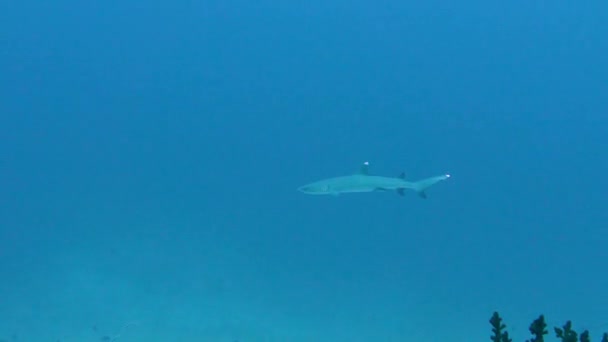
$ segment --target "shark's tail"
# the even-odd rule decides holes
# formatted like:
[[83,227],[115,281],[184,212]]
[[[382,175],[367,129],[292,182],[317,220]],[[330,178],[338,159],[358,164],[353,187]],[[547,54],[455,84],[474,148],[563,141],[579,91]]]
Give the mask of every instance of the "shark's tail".
[[444,174],[446,175],[442,175],[428,178],[415,182],[412,183],[412,187],[414,191],[416,191],[421,198],[426,198],[427,196],[425,192],[425,190],[437,183],[441,181],[445,180],[451,177],[449,174]]

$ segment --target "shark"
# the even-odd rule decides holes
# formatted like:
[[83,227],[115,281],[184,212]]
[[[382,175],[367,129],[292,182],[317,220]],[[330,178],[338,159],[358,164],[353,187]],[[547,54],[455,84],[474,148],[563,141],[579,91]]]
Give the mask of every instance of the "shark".
[[449,179],[452,175],[446,174],[440,175],[415,181],[407,181],[403,172],[399,177],[387,177],[374,175],[370,174],[369,167],[369,162],[364,162],[357,173],[348,175],[324,179],[298,187],[297,190],[305,194],[314,195],[330,195],[337,196],[344,193],[356,193],[385,191],[394,191],[401,196],[405,195],[405,191],[409,189],[414,191],[422,198],[427,198],[426,190],[437,183]]

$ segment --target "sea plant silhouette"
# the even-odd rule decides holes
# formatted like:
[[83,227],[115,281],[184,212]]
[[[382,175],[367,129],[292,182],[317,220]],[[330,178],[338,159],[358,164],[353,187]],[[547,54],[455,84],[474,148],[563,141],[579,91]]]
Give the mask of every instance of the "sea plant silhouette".
[[[562,342],[591,342],[589,331],[585,330],[579,335],[572,327],[572,321],[568,321],[561,327],[555,327],[554,330],[557,338]],[[498,312],[494,312],[489,321],[492,326],[493,335],[491,335],[492,342],[513,342],[506,330],[506,326],[503,321]],[[533,321],[529,327],[529,330],[533,337],[525,342],[545,342],[545,337],[548,333],[547,326],[544,315],[540,315],[537,319]],[[601,342],[608,342],[608,333],[604,333]]]
[[529,328],[530,333],[534,335],[535,336],[531,339],[527,341],[529,342],[544,342],[544,335],[548,334],[548,331],[546,329],[547,325],[545,321],[544,315],[540,315],[537,319],[532,322]]

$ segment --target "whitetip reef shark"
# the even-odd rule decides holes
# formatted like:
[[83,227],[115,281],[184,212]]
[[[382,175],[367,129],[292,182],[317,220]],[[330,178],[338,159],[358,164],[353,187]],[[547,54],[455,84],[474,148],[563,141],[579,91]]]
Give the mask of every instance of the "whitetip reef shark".
[[330,195],[337,196],[343,193],[354,193],[384,191],[396,191],[399,195],[404,196],[406,188],[413,190],[422,198],[426,198],[426,189],[441,181],[451,178],[450,174],[446,174],[428,178],[413,182],[406,180],[403,172],[399,177],[387,177],[371,175],[369,172],[369,161],[362,164],[358,173],[350,175],[324,179],[299,187],[298,190],[306,194],[315,195]]

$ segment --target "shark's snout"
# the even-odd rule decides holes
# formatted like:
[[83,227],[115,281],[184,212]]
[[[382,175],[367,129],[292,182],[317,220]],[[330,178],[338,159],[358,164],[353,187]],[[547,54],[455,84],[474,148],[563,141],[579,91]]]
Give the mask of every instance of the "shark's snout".
[[328,192],[329,188],[330,187],[314,183],[310,184],[299,187],[297,190],[303,193],[310,194],[323,194]]
[[302,186],[296,189],[299,191],[305,193],[310,193],[314,192],[314,189],[310,186],[304,185],[306,186]]

